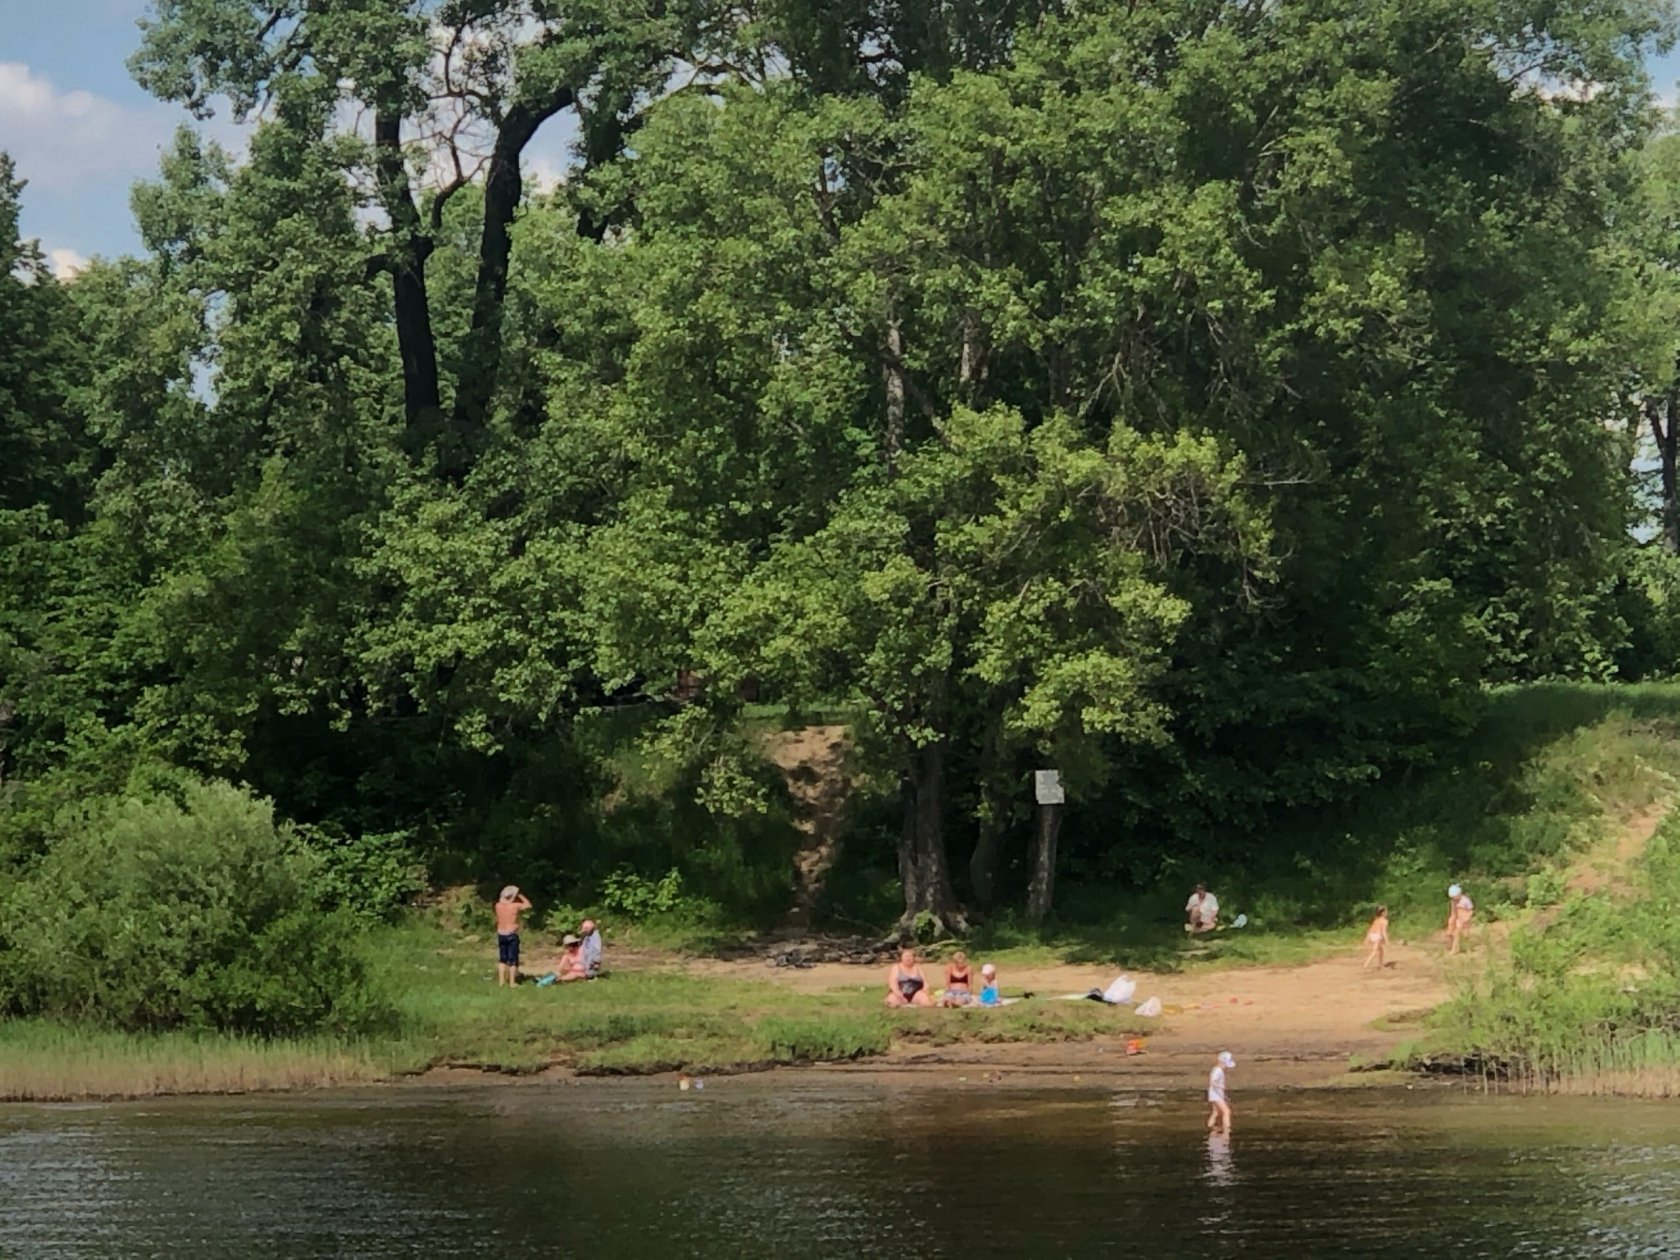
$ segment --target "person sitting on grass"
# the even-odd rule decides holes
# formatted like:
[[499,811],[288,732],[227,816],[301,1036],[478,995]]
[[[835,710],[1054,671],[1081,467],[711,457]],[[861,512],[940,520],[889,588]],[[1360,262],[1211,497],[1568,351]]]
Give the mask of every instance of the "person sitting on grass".
[[1214,930],[1217,925],[1219,906],[1217,898],[1207,890],[1204,884],[1198,883],[1186,904],[1187,921],[1186,931],[1199,934]]
[[1368,928],[1365,939],[1370,948],[1361,970],[1368,968],[1374,959],[1380,970],[1386,965],[1384,961],[1384,952],[1388,939],[1388,913],[1386,905],[1377,906],[1376,914]]
[[498,952],[498,985],[517,986],[519,977],[519,938],[520,914],[532,908],[532,903],[520,891],[516,885],[508,885],[503,889],[495,906]]
[[981,970],[982,987],[977,1005],[992,1007],[1003,1005],[999,987],[997,970],[994,964],[986,963]]
[[594,978],[600,974],[603,960],[603,946],[602,937],[595,922],[591,919],[584,919],[580,926],[580,933],[582,937],[581,953],[586,972],[588,978]]
[[946,970],[945,985],[941,1000],[942,1006],[957,1007],[972,1005],[975,1001],[972,991],[972,972],[965,952],[957,950]]
[[555,973],[559,981],[566,982],[587,980],[589,976],[583,952],[583,943],[581,938],[569,932],[562,939],[562,950],[555,963]]
[[1448,888],[1449,910],[1446,922],[1446,931],[1449,954],[1457,954],[1463,937],[1470,927],[1475,907],[1468,895],[1464,893],[1460,885],[1454,883]]
[[914,950],[907,948],[902,950],[898,960],[888,971],[886,1005],[890,1007],[919,1006],[932,1006],[932,1000],[928,990]]

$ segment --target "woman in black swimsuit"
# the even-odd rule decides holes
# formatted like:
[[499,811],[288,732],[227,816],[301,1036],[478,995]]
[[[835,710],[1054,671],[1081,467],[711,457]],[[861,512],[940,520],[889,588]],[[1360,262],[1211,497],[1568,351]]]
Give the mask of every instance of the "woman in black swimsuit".
[[890,1007],[914,1006],[932,1006],[932,1001],[913,949],[906,949],[901,952],[899,961],[889,969],[886,1004]]

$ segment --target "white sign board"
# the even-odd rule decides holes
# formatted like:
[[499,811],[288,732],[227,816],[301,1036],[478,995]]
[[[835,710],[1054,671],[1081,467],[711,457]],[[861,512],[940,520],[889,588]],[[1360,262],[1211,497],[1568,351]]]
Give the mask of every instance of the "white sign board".
[[1065,803],[1065,791],[1059,779],[1059,771],[1052,769],[1035,771],[1035,793],[1037,803],[1043,805],[1059,805]]

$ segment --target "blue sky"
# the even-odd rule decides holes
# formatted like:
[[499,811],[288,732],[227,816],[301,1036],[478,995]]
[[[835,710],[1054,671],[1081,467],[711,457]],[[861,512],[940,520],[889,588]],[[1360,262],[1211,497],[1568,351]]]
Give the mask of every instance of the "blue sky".
[[[128,207],[128,190],[135,180],[154,173],[160,151],[187,114],[150,98],[130,79],[124,63],[138,42],[137,21],[147,9],[147,0],[54,0],[50,3],[11,4],[0,43],[0,149],[12,154],[29,185],[24,194],[23,235],[38,238],[61,271],[73,270],[87,256],[131,252],[139,248]],[[564,141],[556,122],[534,141],[532,157],[553,171],[562,168]],[[1659,91],[1672,100],[1680,73],[1679,52],[1653,66]],[[237,131],[224,119],[211,126],[222,140],[237,143]]]

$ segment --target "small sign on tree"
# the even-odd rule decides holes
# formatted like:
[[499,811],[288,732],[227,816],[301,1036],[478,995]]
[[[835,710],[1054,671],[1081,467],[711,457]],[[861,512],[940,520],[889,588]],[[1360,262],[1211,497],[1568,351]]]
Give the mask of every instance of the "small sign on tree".
[[1065,790],[1059,779],[1059,771],[1054,769],[1043,769],[1035,771],[1035,788],[1036,802],[1041,805],[1060,805],[1065,803]]

